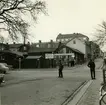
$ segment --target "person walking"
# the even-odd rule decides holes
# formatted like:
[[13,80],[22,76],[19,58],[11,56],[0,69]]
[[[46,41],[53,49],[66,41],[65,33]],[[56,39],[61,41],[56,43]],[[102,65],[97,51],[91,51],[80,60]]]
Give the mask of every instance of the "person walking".
[[71,57],[71,67],[75,66],[74,65],[74,59],[75,58]]
[[64,67],[60,59],[59,64],[59,78],[63,78],[63,72],[62,72]]
[[3,83],[5,83],[4,77],[5,75],[1,70],[0,73],[0,84]]
[[87,66],[90,68],[91,78],[92,79],[96,79],[95,76],[95,63],[91,58],[90,61],[89,61]]

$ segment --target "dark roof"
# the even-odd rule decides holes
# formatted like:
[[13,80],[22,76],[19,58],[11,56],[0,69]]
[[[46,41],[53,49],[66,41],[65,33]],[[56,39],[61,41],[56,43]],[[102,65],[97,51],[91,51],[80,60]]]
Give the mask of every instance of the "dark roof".
[[63,43],[60,47],[60,49],[64,47],[66,47],[70,49],[75,52],[82,54],[84,54],[78,50],[71,47],[67,46],[64,44]]
[[50,48],[57,48],[59,44],[58,42],[43,42],[39,43],[35,43],[30,46],[34,48],[37,46],[35,45],[39,45],[39,48],[48,48],[48,45],[50,45],[49,49]]
[[20,43],[18,44],[9,44],[9,47],[12,48],[17,48],[23,45],[24,44]]
[[23,53],[21,52],[8,50],[1,51],[4,53],[8,53],[20,56],[23,56]]
[[30,47],[29,53],[32,52],[53,52],[57,49],[55,48],[33,48],[35,49],[31,48]]
[[56,39],[61,39],[66,38],[79,37],[85,37],[89,38],[87,36],[79,33],[75,33],[71,34],[59,34]]
[[[31,45],[29,51],[30,52],[53,52],[58,48],[59,44],[58,42],[42,42],[40,43],[36,43]],[[36,46],[39,45],[39,47]],[[47,46],[50,45],[49,47]]]
[[69,47],[69,48],[78,53],[83,54],[83,53],[76,49]]

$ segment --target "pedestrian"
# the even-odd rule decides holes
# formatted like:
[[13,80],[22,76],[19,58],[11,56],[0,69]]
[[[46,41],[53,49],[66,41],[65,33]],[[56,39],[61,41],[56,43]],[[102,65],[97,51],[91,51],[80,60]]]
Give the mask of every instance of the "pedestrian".
[[71,57],[71,67],[75,66],[74,65],[74,59],[75,58]]
[[87,66],[90,68],[91,78],[92,79],[96,79],[95,76],[95,63],[91,58],[90,61],[89,61]]
[[0,84],[5,82],[4,77],[5,74],[1,71],[0,72]]
[[59,78],[63,78],[63,72],[62,72],[64,67],[60,59],[59,64],[59,71],[58,69],[59,73]]

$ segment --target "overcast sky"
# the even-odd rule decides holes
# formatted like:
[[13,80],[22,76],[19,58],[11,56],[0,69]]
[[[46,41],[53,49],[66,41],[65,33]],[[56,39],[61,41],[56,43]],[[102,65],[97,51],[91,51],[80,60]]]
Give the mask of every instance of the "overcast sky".
[[105,20],[106,20],[106,12],[105,14],[106,6],[106,0],[45,0],[47,4],[47,7],[49,16],[41,15],[40,14],[38,22],[35,28],[34,25],[31,29],[31,34],[35,36],[32,40],[33,42],[36,41],[38,42],[38,40],[47,41],[49,41],[51,39],[55,40],[57,35],[60,33],[68,34],[71,33],[81,33],[86,35],[92,38],[92,35],[95,31],[95,29],[99,23],[100,25],[102,21]]

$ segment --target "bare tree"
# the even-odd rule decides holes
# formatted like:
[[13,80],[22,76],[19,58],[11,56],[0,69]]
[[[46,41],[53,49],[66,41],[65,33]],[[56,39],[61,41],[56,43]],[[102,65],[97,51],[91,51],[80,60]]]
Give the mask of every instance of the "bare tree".
[[4,32],[5,34],[5,31],[8,32],[8,33],[12,40],[16,40],[20,37],[18,36],[21,35],[24,37],[28,36],[28,27],[30,26],[27,21],[26,22],[22,16],[22,15],[26,16],[24,15],[30,15],[35,22],[37,19],[38,14],[42,12],[45,13],[46,13],[46,6],[44,1],[39,1],[35,0],[35,2],[33,2],[30,0],[0,0],[0,32]]
[[97,25],[99,26],[96,30],[96,36],[95,34],[96,39],[95,42],[101,47],[103,47],[106,42],[106,21],[103,21],[102,24]]

